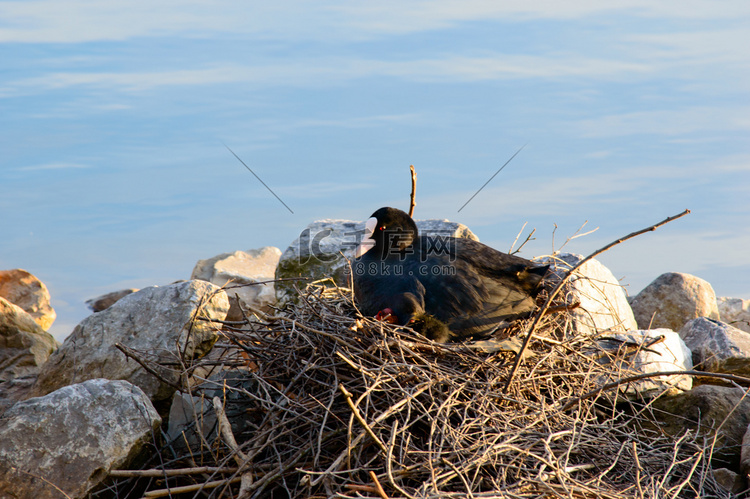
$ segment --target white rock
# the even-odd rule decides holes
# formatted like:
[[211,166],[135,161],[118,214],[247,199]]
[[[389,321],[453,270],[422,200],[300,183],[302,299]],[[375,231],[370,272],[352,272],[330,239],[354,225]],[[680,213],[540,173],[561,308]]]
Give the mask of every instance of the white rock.
[[[593,259],[585,263],[569,280],[562,292],[568,304],[580,303],[579,307],[571,311],[573,334],[593,335],[603,331],[622,332],[637,330],[638,328],[624,290],[610,270],[597,260]],[[562,253],[553,258],[545,258],[540,261],[553,265],[553,270],[547,277],[553,286],[564,273],[582,260],[584,256],[570,253]]]
[[50,303],[50,294],[44,283],[30,273],[22,269],[0,271],[0,297],[24,309],[46,332],[56,319],[56,313]]
[[[44,395],[61,387],[93,378],[124,379],[138,386],[155,402],[171,398],[174,388],[148,372],[137,362],[126,357],[115,345],[121,344],[158,363],[178,363],[180,351],[186,364],[207,354],[217,339],[220,326],[210,321],[224,320],[229,306],[226,293],[215,285],[201,280],[193,280],[161,287],[157,286],[146,288],[122,298],[109,308],[84,319],[44,365],[32,390],[32,396]],[[175,383],[179,380],[178,369],[164,370],[159,374]],[[195,320],[198,316],[209,320]]]
[[45,396],[18,402],[5,412],[0,430],[0,497],[32,498],[36,499],[83,498],[105,479],[109,470],[126,467],[153,438],[152,434],[159,426],[161,419],[146,395],[138,388],[127,382],[95,379],[78,384],[67,386]]
[[706,317],[718,320],[719,315],[715,293],[710,284],[704,280],[690,274],[678,273],[666,273],[661,275],[651,283],[630,301],[633,312],[640,328],[668,328],[678,332],[685,323],[692,319],[700,317]]
[[746,332],[750,332],[750,300],[746,300],[737,298],[721,297],[717,299],[719,313],[722,321]]
[[192,273],[191,279],[199,279],[207,281],[225,289],[230,301],[230,310],[227,316],[227,320],[241,320],[243,316],[236,299],[236,294],[242,302],[241,306],[246,310],[253,309],[268,312],[271,305],[276,304],[276,294],[273,282],[266,282],[274,279],[277,264],[281,256],[281,251],[277,248],[269,246],[261,248],[221,254],[209,259],[198,261]]
[[[612,366],[612,375],[601,380],[604,384],[637,374],[671,371],[691,371],[693,366],[691,352],[677,333],[668,329],[655,329],[653,330],[641,330],[617,334],[607,334],[596,341],[601,350],[599,354],[600,363]],[[692,389],[692,377],[687,375],[672,375],[647,378],[620,386],[621,392],[630,396],[635,395],[645,396],[662,393],[675,394]]]
[[680,335],[693,353],[693,360],[696,366],[707,372],[728,373],[744,376],[750,375],[750,334],[722,322],[702,317],[687,322],[679,332]]
[[[302,277],[309,278],[296,283],[288,281],[276,283],[277,296],[281,302],[297,296],[293,286],[296,285],[302,290],[309,282],[330,277],[340,286],[349,286],[347,260],[353,260],[355,249],[361,240],[364,229],[364,222],[344,220],[321,220],[310,223],[282,254],[275,274],[277,279]],[[443,220],[415,220],[420,235],[460,237],[478,240],[468,227],[462,224]]]

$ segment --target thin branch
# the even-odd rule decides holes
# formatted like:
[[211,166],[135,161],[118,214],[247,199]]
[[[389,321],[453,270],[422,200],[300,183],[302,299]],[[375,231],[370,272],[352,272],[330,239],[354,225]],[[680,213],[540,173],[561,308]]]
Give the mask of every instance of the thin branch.
[[247,461],[247,456],[242,452],[237,443],[231,428],[231,424],[228,420],[221,401],[218,397],[214,397],[212,400],[220,431],[224,441],[230,448],[233,452],[236,463],[241,467],[245,465]]
[[534,240],[536,239],[531,236],[533,236],[537,228],[533,228],[524,241],[512,254],[516,254],[520,252],[525,245],[530,241]]
[[157,478],[181,476],[210,473],[229,474],[236,473],[239,468],[235,467],[219,467],[204,466],[178,469],[170,469],[166,470],[160,469],[136,470],[110,470],[108,474],[112,477],[123,478],[153,477]]
[[640,499],[643,499],[645,496],[641,484],[641,477],[642,467],[638,456],[637,441],[632,441],[633,454],[634,456],[636,467],[636,480],[635,480],[638,490]]
[[409,217],[413,217],[413,214],[416,203],[415,199],[416,193],[416,189],[417,175],[414,166],[410,164],[411,180],[411,186],[410,205],[408,213]]
[[513,254],[513,249],[524,229],[528,223],[529,222],[524,222],[521,228],[514,239],[508,251],[509,254]]
[[564,247],[571,241],[574,239],[588,235],[594,233],[600,228],[598,227],[584,233],[580,233],[589,221],[587,219],[575,232],[572,236],[568,237],[564,243],[563,243],[559,249],[555,250],[553,249],[553,254],[555,255],[559,254]]
[[339,384],[339,389],[344,395],[347,403],[351,409],[354,416],[360,424],[380,448],[386,456],[388,454],[388,449],[374,432],[361,415],[359,411],[352,401],[353,395],[341,384]]
[[154,490],[143,493],[143,498],[150,498],[163,497],[187,493],[190,492],[195,492],[206,489],[214,488],[229,484],[237,483],[241,481],[240,477],[227,480],[217,480],[204,483],[161,489]]
[[369,485],[353,484],[346,484],[344,487],[349,490],[361,492],[366,492],[373,493],[377,494],[378,492],[377,487]]
[[380,495],[381,499],[389,499],[389,498],[382,487],[377,478],[376,474],[371,470],[369,473],[371,478],[374,482],[377,493]]
[[690,213],[689,208],[674,216],[665,219],[647,228],[634,232],[614,241],[591,254],[567,271],[550,293],[547,299],[536,316],[527,333],[522,346],[516,357],[502,392],[507,393],[516,372],[523,358],[523,354],[529,344],[534,332],[538,326],[547,309],[551,306],[552,301],[566,283],[572,274],[587,262],[600,254],[625,241],[647,232],[654,231],[659,227],[682,217]]
[[43,481],[54,488],[59,492],[67,499],[74,499],[63,490],[55,484],[41,475],[37,475],[18,468],[10,465],[10,470],[21,473],[25,474],[36,479],[39,479]]
[[586,393],[567,402],[560,410],[563,412],[569,409],[573,406],[581,401],[591,398],[604,391],[618,387],[621,385],[648,378],[662,376],[666,376],[687,375],[691,376],[724,379],[738,383],[743,383],[750,386],[750,378],[724,373],[711,373],[702,371],[690,370],[684,370],[680,371],[667,371],[647,373],[643,373],[626,377],[616,381],[608,383]]
[[[178,390],[182,390],[183,387],[178,383],[169,379],[148,364],[151,363],[141,356],[140,352],[123,345],[119,343],[115,343],[115,347],[119,350],[128,358],[132,358],[146,370],[150,374],[157,378],[160,381]],[[163,370],[167,370],[166,368],[159,364],[153,363]]]
[[521,249],[531,240],[536,240],[532,237],[537,229],[533,228],[521,245],[517,249],[513,250],[513,248],[518,239],[520,235],[527,223],[525,222],[523,226],[517,235],[508,253],[512,255],[520,253]]
[[222,289],[231,289],[240,288],[258,285],[262,285],[280,282],[291,281],[310,281],[311,277],[299,276],[301,277],[294,277],[284,278],[272,279],[261,281],[242,283],[236,284],[231,281],[223,286],[222,285]]

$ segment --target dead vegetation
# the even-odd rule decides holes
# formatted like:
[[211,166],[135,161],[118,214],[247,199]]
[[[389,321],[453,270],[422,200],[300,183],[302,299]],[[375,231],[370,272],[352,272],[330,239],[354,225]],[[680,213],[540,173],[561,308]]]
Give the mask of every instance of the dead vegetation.
[[[602,379],[625,378],[632,372],[612,373],[613,366],[600,363],[586,352],[595,347],[592,339],[569,334],[570,320],[565,310],[517,322],[506,335],[523,338],[532,329],[524,360],[514,366],[515,353],[473,345],[433,343],[407,329],[364,318],[357,312],[348,290],[321,283],[307,287],[298,303],[269,316],[254,313],[243,321],[224,324],[216,355],[181,370],[183,380],[200,375],[202,382],[182,390],[206,401],[196,413],[196,424],[175,441],[164,443],[142,470],[113,472],[109,485],[97,497],[296,498],[326,497],[355,498],[540,498],[723,497],[710,474],[710,446],[689,433],[676,438],[646,430],[652,415],[617,401],[617,388],[597,391]],[[217,414],[216,423],[206,424],[210,414]],[[193,437],[190,448],[183,443]]]

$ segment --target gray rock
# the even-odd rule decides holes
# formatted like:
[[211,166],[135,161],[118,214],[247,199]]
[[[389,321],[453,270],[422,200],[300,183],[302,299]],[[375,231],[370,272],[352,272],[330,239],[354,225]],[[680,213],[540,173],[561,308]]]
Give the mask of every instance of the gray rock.
[[746,332],[750,332],[750,300],[745,300],[737,298],[721,297],[717,299],[719,313],[722,321]]
[[56,318],[56,313],[51,305],[49,291],[42,281],[30,273],[22,269],[0,271],[0,297],[4,298],[26,311],[44,331],[48,330]]
[[[712,469],[713,477],[717,484],[725,491],[733,494],[737,494],[745,490],[746,486],[743,476],[733,471],[726,468]],[[743,440],[743,446],[746,445]]]
[[138,388],[127,382],[96,379],[62,388],[48,395],[16,403],[5,412],[0,430],[0,497],[9,497],[43,499],[58,499],[62,497],[83,498],[107,477],[109,470],[127,466],[152,439],[152,432],[158,428],[161,419],[144,393]]
[[243,316],[237,301],[237,295],[244,310],[259,310],[265,312],[270,311],[270,306],[276,303],[274,282],[258,283],[274,279],[276,268],[282,252],[277,248],[269,246],[262,248],[221,254],[209,259],[198,261],[192,273],[191,279],[199,279],[207,281],[225,289],[229,298],[230,309],[226,319],[231,321],[242,320]]
[[[84,319],[44,365],[32,390],[32,396],[43,395],[67,385],[94,378],[121,379],[129,381],[143,390],[154,402],[170,399],[175,389],[148,372],[137,362],[126,357],[115,345],[120,344],[136,351],[156,363],[175,363],[181,361],[188,363],[205,355],[212,347],[218,337],[218,325],[210,321],[224,320],[228,309],[228,300],[225,292],[211,283],[195,280],[160,287],[153,286],[124,297],[109,308]],[[161,375],[176,384],[178,380],[178,370],[162,370]],[[193,320],[198,317],[203,317],[211,320]]]
[[689,274],[679,273],[665,273],[657,278],[632,299],[630,303],[636,320],[640,329],[659,328],[668,328],[678,332],[687,321],[700,317],[706,317],[719,320],[719,313],[715,293],[710,284],[704,280]]
[[[275,276],[278,280],[302,277],[309,279],[296,282],[285,281],[276,283],[276,291],[279,301],[286,301],[296,296],[295,283],[301,290],[310,282],[330,277],[340,286],[349,286],[347,259],[352,261],[354,252],[360,241],[364,228],[364,222],[359,222],[344,220],[320,220],[308,225],[282,255],[277,267]],[[477,240],[479,239],[463,224],[441,220],[415,220],[420,235],[461,237]]]
[[210,445],[217,435],[217,418],[210,399],[200,396],[195,396],[181,392],[176,392],[170,407],[168,428],[166,432],[167,439],[176,450],[188,448],[198,451],[202,445]]
[[4,299],[0,297],[0,414],[4,408],[21,399],[34,383],[42,366],[58,345],[54,337],[42,329],[34,319],[26,311]]
[[111,292],[86,301],[87,306],[94,312],[100,312],[107,309],[122,298],[139,290],[135,288],[127,289]]
[[748,426],[742,439],[742,447],[740,455],[740,468],[741,476],[744,476],[746,478],[750,477],[750,426]]
[[214,397],[218,397],[222,402],[224,410],[233,432],[238,441],[248,440],[262,422],[266,411],[258,402],[254,394],[261,390],[272,389],[254,374],[242,369],[233,369],[219,372],[192,390],[192,394],[177,392],[171,406],[167,436],[175,449],[184,450],[188,444],[193,452],[200,452],[202,446],[211,445],[217,435],[217,419],[212,402]]
[[[599,362],[612,366],[612,375],[601,380],[601,385],[633,375],[670,371],[684,371],[693,369],[691,352],[677,333],[667,329],[656,329],[654,330],[641,330],[625,333],[605,335],[596,341],[599,348]],[[690,390],[692,386],[692,377],[685,375],[672,375],[647,378],[620,386],[620,391],[628,396],[647,396],[664,394],[671,395]]]
[[744,376],[750,376],[750,334],[722,322],[702,317],[690,321],[683,326],[679,333],[693,353],[693,363],[705,372],[728,373]]
[[750,398],[746,397],[745,389],[712,385],[699,385],[689,392],[669,397],[659,397],[651,402],[654,415],[659,421],[659,426],[656,431],[663,432],[676,437],[683,435],[686,430],[690,430],[708,438],[709,443],[716,436],[713,452],[713,463],[715,467],[726,467],[732,470],[739,470],[742,442],[750,421]]
[[[580,303],[579,307],[569,312],[573,320],[572,329],[573,334],[593,335],[603,331],[622,332],[637,330],[638,328],[624,290],[610,270],[594,258],[584,264],[569,280],[562,292],[568,304]],[[543,258],[543,262],[553,265],[553,271],[548,273],[549,287],[556,285],[565,272],[580,262],[584,256],[570,253],[562,253],[553,258]]]

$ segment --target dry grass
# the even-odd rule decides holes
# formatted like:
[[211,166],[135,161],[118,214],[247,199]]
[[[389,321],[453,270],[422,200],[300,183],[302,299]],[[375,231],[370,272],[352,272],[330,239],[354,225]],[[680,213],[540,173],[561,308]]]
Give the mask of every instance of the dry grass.
[[[193,396],[220,397],[217,401],[232,421],[232,428],[199,435],[201,442],[189,451],[175,443],[164,446],[158,456],[144,466],[153,476],[127,477],[122,473],[102,495],[121,497],[175,496],[184,487],[181,497],[281,497],[536,498],[725,497],[711,477],[709,447],[688,434],[677,439],[643,430],[640,423],[649,415],[617,405],[615,389],[575,402],[580,396],[597,388],[597,380],[613,378],[612,366],[601,365],[585,354],[594,341],[569,334],[569,320],[565,311],[542,317],[528,346],[533,355],[521,363],[504,392],[515,354],[504,352],[486,353],[463,344],[437,345],[410,331],[361,317],[345,289],[314,284],[303,293],[300,303],[270,317],[254,315],[241,322],[224,324],[217,363],[238,368],[242,379],[208,380],[192,388]],[[509,333],[523,337],[532,319],[516,323]],[[207,367],[206,359],[182,373],[195,375]]]

